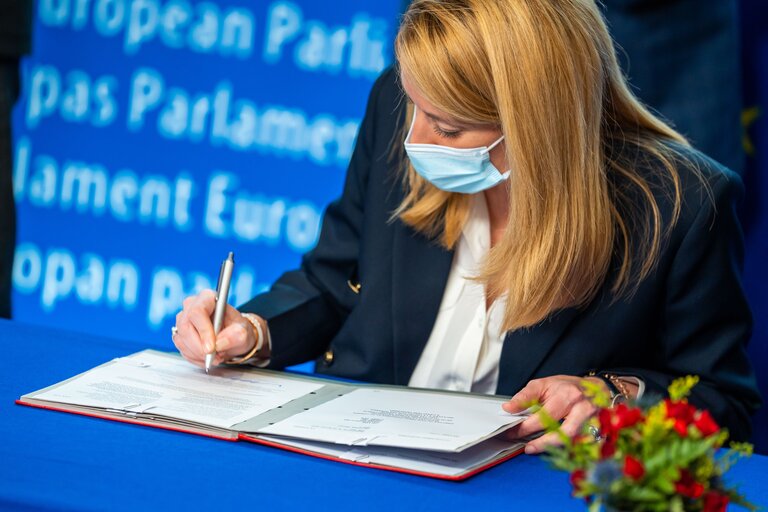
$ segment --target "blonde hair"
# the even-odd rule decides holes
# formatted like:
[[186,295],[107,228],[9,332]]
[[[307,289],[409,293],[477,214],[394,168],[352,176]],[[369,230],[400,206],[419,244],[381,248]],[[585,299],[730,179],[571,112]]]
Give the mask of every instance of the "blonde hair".
[[[498,125],[505,138],[506,156],[510,168],[509,221],[502,239],[491,249],[479,277],[492,298],[507,294],[504,328],[508,330],[535,325],[560,308],[584,306],[594,299],[611,269],[616,273],[610,289],[615,298],[631,295],[655,267],[666,234],[676,222],[681,208],[681,186],[677,166],[686,160],[683,137],[647,110],[629,91],[615,57],[614,48],[598,8],[592,0],[415,0],[404,15],[394,46],[402,75],[433,105],[457,120]],[[404,179],[406,195],[395,215],[421,233],[437,239],[449,249],[455,246],[469,211],[469,196],[442,192],[420,177],[406,161]],[[667,194],[673,207],[666,226],[654,192],[658,189]]]

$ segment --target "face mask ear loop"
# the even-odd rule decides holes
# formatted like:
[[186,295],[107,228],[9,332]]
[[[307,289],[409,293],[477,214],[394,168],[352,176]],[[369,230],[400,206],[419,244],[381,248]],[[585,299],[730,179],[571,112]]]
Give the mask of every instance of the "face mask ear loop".
[[[502,136],[489,146],[487,148],[488,154],[495,147],[504,139],[504,135],[502,135]],[[501,174],[503,180],[507,180],[510,176],[511,170],[507,170],[507,171],[502,173],[502,172],[495,168],[495,165],[493,168],[500,174]]]
[[416,114],[416,110],[417,108],[415,104],[413,104],[413,115],[409,130],[404,143],[409,144],[413,128],[415,124]]
[[503,134],[499,139],[497,139],[494,143],[487,147],[488,152],[489,152],[499,144],[505,138]]

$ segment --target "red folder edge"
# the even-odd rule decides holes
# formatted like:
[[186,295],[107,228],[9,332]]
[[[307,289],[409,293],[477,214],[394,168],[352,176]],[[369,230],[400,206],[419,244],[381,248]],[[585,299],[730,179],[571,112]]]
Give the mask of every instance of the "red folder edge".
[[256,443],[322,459],[358,466],[432,478],[451,481],[463,481],[485,470],[502,463],[520,454],[524,451],[524,446],[518,450],[510,453],[501,458],[479,467],[472,471],[458,476],[451,476],[419,471],[372,463],[357,462],[343,459],[315,452],[254,437],[242,433],[238,436],[241,440]]
[[472,471],[458,476],[450,476],[406,469],[372,463],[366,463],[347,460],[315,452],[254,437],[240,432],[236,438],[225,437],[183,429],[179,427],[160,425],[126,417],[116,417],[81,411],[76,411],[45,405],[28,403],[17,398],[15,404],[29,407],[60,412],[142,426],[201,436],[225,441],[234,442],[241,440],[327,460],[357,466],[438,479],[450,481],[463,481],[488,469],[504,462],[520,454],[524,451],[523,447],[501,458],[479,467]]

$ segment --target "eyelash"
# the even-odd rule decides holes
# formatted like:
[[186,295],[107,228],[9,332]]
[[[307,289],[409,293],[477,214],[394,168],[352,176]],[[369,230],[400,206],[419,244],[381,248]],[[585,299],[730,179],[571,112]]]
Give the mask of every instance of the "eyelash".
[[445,131],[441,129],[436,125],[433,125],[433,131],[438,135],[442,137],[450,139],[450,138],[454,138],[458,137],[461,133],[460,131],[455,131],[451,132]]

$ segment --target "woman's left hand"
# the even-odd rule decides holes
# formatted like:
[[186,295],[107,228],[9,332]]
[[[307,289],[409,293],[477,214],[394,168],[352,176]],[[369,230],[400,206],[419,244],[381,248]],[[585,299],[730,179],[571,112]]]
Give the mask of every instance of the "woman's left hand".
[[[596,414],[598,408],[586,397],[580,384],[584,377],[558,375],[531,381],[509,401],[502,405],[503,409],[510,413],[519,413],[528,408],[531,402],[538,401],[541,405],[543,410],[556,420],[562,420],[561,430],[570,437],[575,436],[586,421]],[[537,415],[533,414],[523,422],[508,431],[508,437],[513,438],[525,437],[544,429]],[[556,433],[548,433],[526,444],[525,453],[530,454],[540,453],[548,445],[560,443]],[[604,382],[600,378],[588,377],[589,380],[597,381],[608,390]]]

